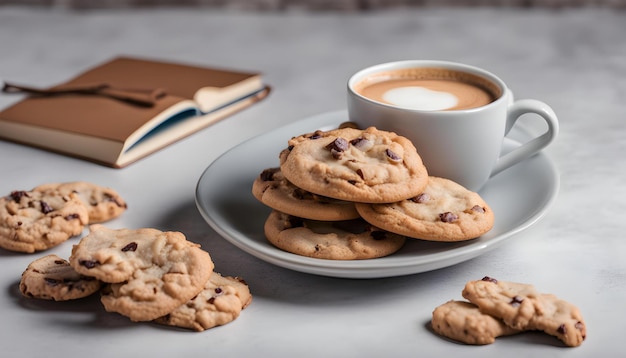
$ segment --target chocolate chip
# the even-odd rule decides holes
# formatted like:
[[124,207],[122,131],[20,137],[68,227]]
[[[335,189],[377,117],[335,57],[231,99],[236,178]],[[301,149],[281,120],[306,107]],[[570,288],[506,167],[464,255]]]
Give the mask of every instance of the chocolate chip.
[[485,213],[485,211],[484,207],[478,206],[480,205],[476,205],[472,207],[472,211],[478,212],[481,213]]
[[11,199],[16,202],[18,202],[22,199],[21,198],[25,196],[28,197],[28,193],[25,191],[12,191],[10,194]]
[[289,216],[288,221],[289,228],[302,227],[304,226],[304,220],[301,218],[294,216]]
[[330,150],[331,154],[332,155],[334,159],[341,159],[341,158],[343,155],[343,151],[338,151],[333,148],[333,149]]
[[385,152],[387,156],[390,161],[398,163],[402,161],[402,158],[397,154],[390,149],[386,149]]
[[363,179],[365,179],[364,176],[364,174],[362,170],[361,169],[357,169],[356,172],[357,175]]
[[579,330],[582,330],[584,326],[582,322],[578,321],[575,325],[575,328]]
[[94,260],[81,260],[80,259],[79,264],[89,269],[96,267],[98,264],[98,262]]
[[510,305],[516,307],[520,305],[523,301],[523,298],[522,298],[518,296],[515,296],[511,299],[510,304]]
[[274,180],[274,174],[280,169],[276,168],[270,168],[263,170],[260,175],[260,179],[263,181],[270,181]]
[[449,222],[447,223],[455,222],[457,219],[458,221],[458,216],[455,214],[451,212],[446,212],[439,214],[439,216],[442,222]]
[[80,217],[80,215],[76,213],[75,213],[65,216],[65,220],[70,221],[70,220],[79,219]]
[[56,279],[50,278],[44,278],[45,282],[50,285],[53,286],[54,286],[58,285],[61,281]]
[[367,139],[362,137],[358,137],[358,138],[351,140],[350,143],[358,149],[362,151],[366,151],[372,148],[374,144],[373,142]]
[[317,130],[308,137],[309,139],[313,139],[313,140],[321,138],[323,132],[319,130]]
[[[117,197],[113,196],[110,194],[105,193],[104,196],[105,196],[104,200],[106,201],[115,203],[118,207],[126,208],[127,206],[127,204],[125,203],[121,203],[118,199]],[[91,205],[95,205],[94,206],[98,204],[96,201],[95,203]]]
[[422,193],[418,195],[417,196],[410,199],[411,200],[416,203],[423,203],[429,200],[430,200],[430,195],[427,193]]
[[350,142],[350,144],[355,145],[353,146],[359,147],[359,143],[368,140],[362,137],[357,137],[359,138],[352,139]]
[[557,332],[560,334],[566,335],[565,334],[567,333],[567,329],[565,325],[566,324],[562,324],[557,328]]
[[46,203],[47,202],[41,201],[40,203],[41,207],[41,211],[45,214],[49,213],[55,210]]
[[223,293],[223,291],[221,287],[217,287],[216,289],[215,287],[215,293],[218,294],[218,295]]
[[210,304],[214,304],[215,298],[216,297],[211,297],[206,301]]
[[497,279],[487,276],[486,276],[482,278],[482,281],[493,282],[491,283],[496,283],[498,282]]
[[132,251],[135,252],[138,246],[136,242],[131,242],[121,249],[122,252]]
[[372,231],[370,234],[374,240],[382,240],[386,239],[387,235],[388,234],[384,231],[383,231],[375,230],[377,231]]
[[337,152],[342,152],[348,149],[349,148],[349,144],[347,140],[343,138],[339,137],[332,142],[326,146],[326,148],[331,150],[331,153],[334,149]]
[[311,193],[300,188],[296,188],[293,190],[293,194],[292,194],[294,198],[299,200],[303,200],[308,197],[312,197]]

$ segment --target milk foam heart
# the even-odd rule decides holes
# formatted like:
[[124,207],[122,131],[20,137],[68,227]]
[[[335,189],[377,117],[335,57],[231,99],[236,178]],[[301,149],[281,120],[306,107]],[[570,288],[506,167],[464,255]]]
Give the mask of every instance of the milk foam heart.
[[455,95],[445,92],[431,90],[423,87],[415,86],[409,86],[405,87],[401,87],[393,88],[385,92],[382,98],[387,102],[397,106],[409,109],[422,110],[445,110],[456,106],[459,101]]

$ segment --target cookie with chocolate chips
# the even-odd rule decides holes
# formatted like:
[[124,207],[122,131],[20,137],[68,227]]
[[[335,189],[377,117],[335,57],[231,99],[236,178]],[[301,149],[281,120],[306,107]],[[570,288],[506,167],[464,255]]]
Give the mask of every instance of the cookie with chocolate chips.
[[334,222],[310,220],[297,217],[274,210],[269,215],[264,226],[265,235],[268,241],[275,246],[285,251],[295,254],[314,258],[336,260],[349,260],[372,259],[387,256],[396,252],[401,249],[407,239],[403,236],[391,233],[373,226],[361,219]]
[[468,302],[458,301],[451,300],[435,308],[432,314],[431,324],[434,331],[439,334],[448,338],[468,344],[479,345],[484,345],[493,343],[497,337],[519,333],[520,331],[512,328],[508,326],[501,320],[480,312],[477,306]]
[[292,215],[309,219],[327,221],[349,220],[354,219],[359,217],[353,202],[335,199],[312,193],[297,187],[286,179],[278,167],[263,170],[253,183],[252,192],[256,199],[271,208]]
[[22,274],[19,286],[20,291],[25,297],[59,301],[71,300],[86,297],[98,291],[102,282],[92,277],[82,275],[75,271],[70,265],[68,261],[54,254],[50,254],[42,257],[30,263],[26,269]]
[[203,290],[213,270],[214,265],[208,253],[201,249],[199,245],[186,240],[185,236],[179,232],[164,232],[153,228],[129,229],[109,229],[101,225],[90,225],[90,233],[83,238],[73,247],[69,262],[74,269],[81,274],[95,277],[104,282],[110,283],[102,288],[101,300],[107,311],[120,313],[135,321],[149,321],[165,315],[194,297]]
[[501,281],[488,277],[482,279],[468,282],[462,292],[463,297],[475,305],[484,313],[500,319],[511,328],[519,330],[539,330],[556,337],[568,346],[580,346],[586,337],[586,325],[578,308],[572,304],[553,295],[538,292],[533,285],[520,283]]
[[383,203],[394,202],[413,197],[422,192],[428,181],[427,171],[416,149],[408,139],[393,133],[371,127],[364,130],[352,128],[344,128],[327,131],[318,131],[293,138],[288,142],[288,147],[280,153],[280,167],[285,178],[298,187],[313,193],[341,200],[370,203]]
[[431,176],[426,187],[423,192],[411,198],[388,204],[374,204],[356,203],[357,212],[367,221],[385,230],[409,237],[414,238],[433,241],[461,241],[476,238],[487,232],[494,226],[494,216],[493,212],[486,202],[477,194],[450,180]]
[[228,276],[223,276],[217,272],[213,272],[206,284],[203,291],[189,301],[175,309],[168,314],[155,320],[156,323],[199,331],[203,331],[217,326],[224,325],[233,321],[238,318],[242,310],[248,306],[252,301],[252,297],[248,285],[240,278]]
[[99,223],[111,220],[121,215],[127,208],[127,204],[117,191],[111,188],[102,186],[92,183],[81,181],[75,182],[59,183],[43,184],[32,190],[57,190],[63,195],[68,195],[71,193],[76,193],[87,209],[89,214],[89,224]]
[[42,190],[14,191],[8,195],[0,198],[0,247],[13,251],[28,253],[45,250],[58,245],[72,237],[81,234],[89,219],[87,210],[76,193],[65,194],[53,189],[40,189]]

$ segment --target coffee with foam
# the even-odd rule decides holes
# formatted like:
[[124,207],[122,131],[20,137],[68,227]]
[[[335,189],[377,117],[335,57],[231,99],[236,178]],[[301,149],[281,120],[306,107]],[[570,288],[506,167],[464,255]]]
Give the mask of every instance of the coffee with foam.
[[407,109],[433,111],[440,110],[459,110],[475,108],[489,104],[501,96],[500,90],[496,85],[481,77],[469,73],[440,68],[408,68],[381,72],[370,75],[354,86],[357,93],[365,97],[378,102]]
[[[394,132],[408,139],[413,143],[430,175],[450,179],[470,190],[477,191],[494,175],[536,154],[552,142],[558,133],[558,120],[552,109],[541,101],[529,99],[515,100],[512,92],[501,79],[486,70],[466,64],[435,60],[404,60],[377,64],[357,71],[347,80],[347,97],[348,119],[361,128],[375,127],[379,129]],[[548,127],[547,131],[516,147],[510,151],[502,152],[502,145],[505,137],[520,118],[526,114],[537,115],[543,119]]]

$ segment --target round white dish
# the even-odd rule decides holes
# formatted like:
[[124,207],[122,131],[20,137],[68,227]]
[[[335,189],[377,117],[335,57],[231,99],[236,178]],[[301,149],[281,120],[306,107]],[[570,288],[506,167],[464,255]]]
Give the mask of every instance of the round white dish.
[[[516,234],[537,222],[546,212],[557,195],[559,187],[559,178],[555,167],[545,154],[539,154],[493,177],[479,193],[488,202],[495,214],[495,224],[491,231],[477,239],[455,243],[438,243],[412,239],[398,252],[390,256],[376,259],[347,261],[315,259],[289,253],[272,246],[266,239],[263,232],[263,225],[271,210],[256,200],[251,193],[252,182],[263,169],[278,166],[278,155],[291,137],[319,129],[325,130],[334,128],[348,119],[346,111],[335,111],[309,117],[260,135],[244,142],[227,151],[208,166],[199,179],[196,190],[196,204],[202,216],[213,229],[228,241],[246,252],[267,262],[286,268],[306,273],[343,278],[376,278],[409,275],[454,265],[480,255],[513,238]],[[517,126],[508,137],[524,139],[527,135]],[[503,148],[506,152],[520,143],[506,138]]]

